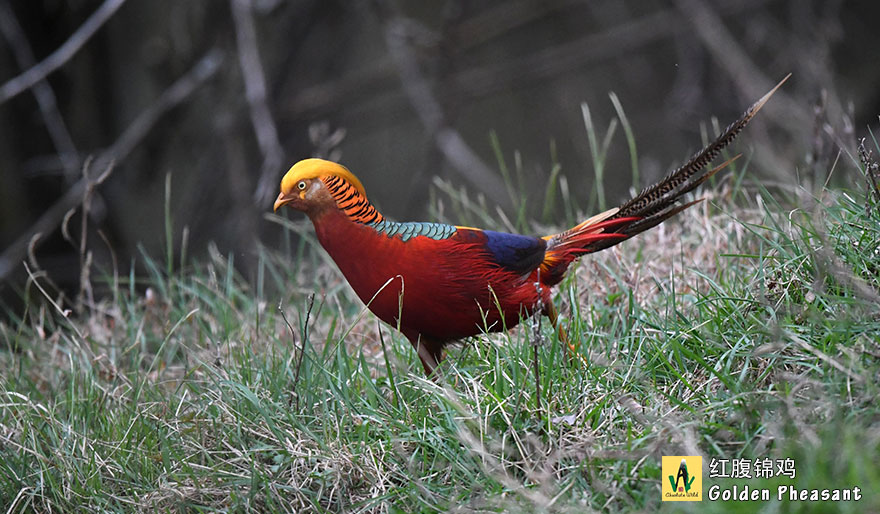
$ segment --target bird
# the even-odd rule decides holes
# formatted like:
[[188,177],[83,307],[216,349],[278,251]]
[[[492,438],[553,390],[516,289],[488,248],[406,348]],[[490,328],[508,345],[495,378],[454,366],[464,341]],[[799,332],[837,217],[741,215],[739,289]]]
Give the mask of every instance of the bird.
[[787,79],[788,75],[708,144],[677,169],[617,207],[601,212],[565,231],[543,237],[515,234],[433,222],[396,222],[385,217],[372,205],[360,180],[344,165],[314,157],[296,162],[283,176],[273,211],[285,205],[303,213],[311,220],[318,240],[362,302],[381,320],[400,331],[415,348],[426,375],[435,378],[447,344],[483,333],[510,330],[528,315],[546,315],[572,354],[577,353],[558,321],[558,314],[552,302],[552,289],[563,279],[571,263],[583,255],[609,248],[652,228],[702,200],[683,201],[683,197],[739,156],[708,170],[708,165],[727,147]]

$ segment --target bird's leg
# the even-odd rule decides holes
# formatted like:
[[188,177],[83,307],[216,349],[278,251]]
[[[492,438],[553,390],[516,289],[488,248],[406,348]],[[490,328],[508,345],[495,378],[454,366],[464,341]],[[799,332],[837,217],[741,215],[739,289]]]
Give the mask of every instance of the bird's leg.
[[428,340],[421,336],[418,336],[409,340],[416,350],[423,366],[426,376],[436,380],[438,376],[437,368],[443,359],[443,345],[435,341]]
[[566,345],[568,355],[570,360],[574,360],[576,358],[586,365],[585,359],[578,353],[578,348],[576,348],[570,340],[567,334],[561,325],[558,320],[558,313],[552,302],[547,302],[544,308],[544,313],[548,318],[551,324],[557,332],[559,340]]

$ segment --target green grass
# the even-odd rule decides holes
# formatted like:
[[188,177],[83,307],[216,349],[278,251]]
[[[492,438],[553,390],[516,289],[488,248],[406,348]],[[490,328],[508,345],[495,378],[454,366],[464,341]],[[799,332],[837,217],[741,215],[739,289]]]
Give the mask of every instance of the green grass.
[[[711,201],[618,248],[585,258],[558,290],[556,300],[567,314],[565,322],[590,366],[569,363],[552,329],[531,319],[506,334],[479,337],[451,351],[439,383],[424,379],[414,351],[403,337],[365,312],[311,238],[307,222],[271,218],[305,237],[279,254],[260,248],[256,280],[244,280],[215,248],[204,261],[173,266],[142,257],[147,276],[105,277],[113,294],[75,314],[58,309],[41,290],[46,279],[37,269],[25,292],[28,309],[0,328],[0,504],[14,511],[113,511],[430,512],[450,510],[528,511],[657,510],[868,512],[880,510],[880,406],[877,401],[880,366],[880,249],[880,206],[862,200],[864,192],[823,191],[821,197],[790,197],[737,187],[719,187]],[[704,464],[704,490],[713,483],[771,487],[790,483],[800,488],[860,487],[864,496],[860,503],[660,504],[660,456],[681,454],[732,459],[794,458],[797,477],[760,481],[710,479]],[[453,189],[436,193],[437,203],[451,202],[454,215],[487,218],[485,210]],[[309,315],[309,295],[317,295]]]

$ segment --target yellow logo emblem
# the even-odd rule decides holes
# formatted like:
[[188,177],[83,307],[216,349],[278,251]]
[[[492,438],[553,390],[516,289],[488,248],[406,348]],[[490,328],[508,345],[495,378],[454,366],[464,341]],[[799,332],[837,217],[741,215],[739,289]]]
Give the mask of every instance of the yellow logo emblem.
[[702,501],[702,456],[663,456],[661,469],[662,473],[661,487],[662,501]]

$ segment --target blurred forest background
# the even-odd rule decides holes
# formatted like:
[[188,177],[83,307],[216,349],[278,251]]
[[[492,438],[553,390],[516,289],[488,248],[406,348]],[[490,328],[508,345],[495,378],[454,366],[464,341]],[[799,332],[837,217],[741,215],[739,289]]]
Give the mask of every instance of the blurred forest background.
[[[313,155],[340,159],[361,178],[372,201],[392,219],[427,219],[432,177],[441,177],[504,208],[511,204],[489,136],[494,132],[509,164],[518,150],[533,216],[538,217],[549,170],[558,162],[573,194],[585,210],[595,198],[592,164],[581,105],[585,101],[601,134],[617,115],[608,93],[615,92],[636,135],[641,186],[656,179],[697,150],[714,116],[725,125],[790,71],[794,75],[743,136],[752,175],[770,181],[822,185],[841,149],[854,155],[855,138],[867,135],[880,110],[880,3],[875,1],[717,0],[623,1],[619,0],[401,1],[275,0],[0,0],[0,295],[9,301],[24,282],[28,250],[60,287],[76,290],[84,254],[78,250],[84,226],[93,264],[108,270],[114,258],[123,274],[139,253],[138,245],[157,258],[165,254],[165,191],[169,181],[175,241],[187,232],[189,254],[198,257],[213,240],[248,277],[258,240],[271,246],[282,229],[266,220],[281,176],[294,161]],[[628,145],[619,129],[609,148],[606,189],[609,204],[620,200],[632,186]],[[838,172],[832,179],[845,184],[854,178]],[[83,196],[90,198],[83,223]]]

